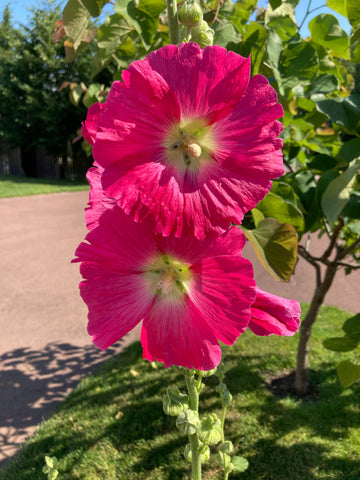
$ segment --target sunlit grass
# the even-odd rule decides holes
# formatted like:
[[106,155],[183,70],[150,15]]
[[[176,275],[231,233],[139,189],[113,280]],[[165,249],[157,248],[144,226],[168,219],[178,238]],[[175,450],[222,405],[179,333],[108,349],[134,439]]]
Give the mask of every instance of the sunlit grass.
[[[311,371],[313,393],[309,398],[298,399],[290,395],[275,397],[268,387],[271,380],[289,372],[294,367],[297,338],[259,337],[247,332],[228,353],[225,361],[228,368],[226,382],[234,397],[226,422],[227,437],[234,442],[238,454],[245,456],[251,464],[246,473],[229,476],[230,478],[244,480],[360,480],[360,385],[355,385],[349,389],[342,389],[337,379],[335,368],[341,357],[322,348],[322,340],[330,335],[337,335],[343,322],[349,315],[330,306],[321,309],[321,317],[315,326],[312,340]],[[59,480],[83,479],[90,480],[189,480],[190,470],[182,455],[187,440],[175,428],[175,419],[163,415],[161,397],[169,384],[178,384],[183,390],[182,377],[175,369],[164,370],[159,364],[156,368],[141,358],[141,346],[136,342],[120,355],[106,362],[97,373],[84,379],[50,419],[38,428],[36,435],[30,439],[19,454],[0,475],[1,480],[39,480],[47,478],[41,471],[45,455],[57,456],[59,463]],[[209,378],[201,400],[202,411],[220,411],[220,402],[214,390],[216,379]],[[213,459],[204,469],[204,479],[223,479],[216,463]]]
[[73,191],[86,190],[89,188],[86,180],[74,181],[55,179],[32,178],[3,175],[0,175],[0,198],[44,194]]

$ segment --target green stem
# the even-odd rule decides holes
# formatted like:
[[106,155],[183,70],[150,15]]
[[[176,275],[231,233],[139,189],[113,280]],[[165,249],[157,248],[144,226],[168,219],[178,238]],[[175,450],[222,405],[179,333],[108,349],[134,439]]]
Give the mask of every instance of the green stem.
[[[199,442],[198,433],[193,433],[195,434],[189,435],[189,439],[191,447],[192,457],[192,480],[201,480],[201,459],[199,449]],[[188,392],[189,396],[189,404],[190,408],[198,413],[199,401],[199,395],[201,388],[201,377],[197,380],[195,379],[195,375],[190,376],[185,374],[185,379]]]
[[177,45],[179,42],[179,30],[178,26],[177,9],[177,0],[166,0],[168,17],[169,30],[170,42],[173,44]]
[[222,442],[226,441],[225,440],[225,435],[224,431],[225,421],[227,409],[227,407],[223,405],[223,408],[221,420],[222,436]]

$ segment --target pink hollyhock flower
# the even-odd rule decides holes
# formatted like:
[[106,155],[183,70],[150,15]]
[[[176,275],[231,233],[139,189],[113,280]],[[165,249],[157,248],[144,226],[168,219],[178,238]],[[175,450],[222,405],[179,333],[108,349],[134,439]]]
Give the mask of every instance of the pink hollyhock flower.
[[111,198],[107,197],[102,187],[101,182],[101,172],[104,170],[99,166],[95,166],[89,169],[87,173],[86,177],[90,185],[90,190],[88,206],[85,209],[85,220],[87,228],[91,230],[98,225],[99,219],[104,211],[110,208],[113,208],[116,204],[116,200]]
[[276,120],[283,115],[283,109],[277,101],[276,92],[261,74],[250,78],[250,60],[216,45],[201,49],[197,44],[187,43],[179,46],[169,45],[151,53],[143,60],[133,62],[123,74],[123,81],[114,81],[105,104],[93,104],[83,127],[83,135],[93,147],[93,154],[97,163],[103,167],[102,184],[108,197],[115,198],[122,210],[137,222],[149,217],[154,224],[155,232],[167,236],[182,237],[186,231],[200,239],[221,234],[233,223],[240,224],[245,213],[256,205],[270,189],[272,179],[283,174],[282,141],[277,138],[282,129],[282,124]]
[[99,348],[104,349],[116,342],[143,320],[141,336],[144,359],[162,361],[166,367],[176,365],[203,370],[210,370],[220,363],[221,351],[218,341],[231,345],[245,331],[250,319],[251,305],[255,298],[255,285],[251,263],[240,255],[244,242],[244,234],[235,226],[214,240],[200,241],[189,235],[182,239],[154,234],[152,224],[146,221],[137,224],[116,206],[105,211],[100,218],[97,226],[88,233],[85,241],[77,249],[75,262],[81,262],[80,270],[84,280],[80,285],[81,296],[88,306],[88,331]]
[[275,334],[285,336],[292,336],[299,328],[301,310],[298,302],[294,300],[289,300],[263,291],[256,286],[256,298],[251,308],[251,320],[248,326],[251,331],[257,335],[264,336]]

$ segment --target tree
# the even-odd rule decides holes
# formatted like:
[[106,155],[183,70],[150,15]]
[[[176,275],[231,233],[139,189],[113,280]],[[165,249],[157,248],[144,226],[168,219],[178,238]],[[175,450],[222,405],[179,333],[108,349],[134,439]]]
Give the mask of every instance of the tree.
[[7,145],[21,147],[23,168],[27,176],[36,176],[36,166],[34,150],[39,147],[52,154],[61,155],[65,159],[67,155],[67,142],[73,138],[86,114],[85,107],[77,108],[69,101],[69,88],[60,88],[65,85],[71,86],[73,82],[80,83],[88,79],[91,71],[92,54],[90,49],[70,64],[65,61],[64,49],[62,45],[52,43],[52,36],[56,22],[61,14],[60,8],[50,1],[33,10],[29,25],[16,29],[12,27],[9,7],[5,8],[0,26],[1,36],[3,40],[0,44],[0,113],[0,136]]

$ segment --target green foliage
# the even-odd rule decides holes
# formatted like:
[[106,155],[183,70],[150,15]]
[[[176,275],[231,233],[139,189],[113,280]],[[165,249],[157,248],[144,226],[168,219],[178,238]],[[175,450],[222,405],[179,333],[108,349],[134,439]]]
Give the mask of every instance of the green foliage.
[[54,27],[61,14],[60,8],[55,6],[54,1],[50,0],[32,11],[29,26],[16,29],[11,24],[9,11],[5,10],[0,25],[0,113],[0,136],[3,142],[11,146],[20,146],[26,152],[31,152],[34,147],[41,147],[49,153],[66,155],[68,142],[74,138],[81,122],[86,114],[85,108],[75,108],[69,98],[69,90],[77,83],[88,81],[91,68],[92,55],[90,50],[77,58],[71,65],[66,63],[62,44],[52,42]]
[[[360,313],[347,319],[342,326],[342,329],[345,335],[341,337],[334,337],[325,339],[323,342],[324,347],[335,352],[348,352],[357,350],[360,345]],[[355,382],[360,380],[360,359],[358,351],[357,354],[354,358],[354,361],[346,359],[339,363],[337,367],[337,371],[340,382],[345,389],[350,386]]]

